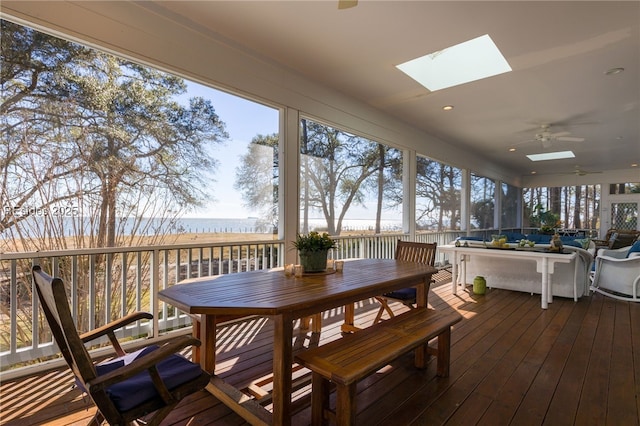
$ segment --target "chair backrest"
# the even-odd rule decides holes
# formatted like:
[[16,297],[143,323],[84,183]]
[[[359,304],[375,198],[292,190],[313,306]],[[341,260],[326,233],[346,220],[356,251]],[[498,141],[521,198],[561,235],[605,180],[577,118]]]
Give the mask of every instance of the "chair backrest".
[[43,272],[40,266],[35,265],[32,269],[32,273],[39,299],[54,338],[66,362],[76,377],[84,385],[87,381],[96,377],[97,373],[87,350],[79,335],[72,317],[68,300],[63,281],[58,278],[54,278]]
[[435,262],[437,243],[430,243],[410,242],[398,240],[395,253],[395,258],[398,260],[402,260],[426,264],[434,267]]

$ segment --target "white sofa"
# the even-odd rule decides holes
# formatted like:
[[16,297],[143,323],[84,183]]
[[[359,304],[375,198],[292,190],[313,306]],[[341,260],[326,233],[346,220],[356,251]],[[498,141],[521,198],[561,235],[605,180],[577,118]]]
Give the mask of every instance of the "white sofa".
[[[486,280],[488,288],[497,288],[539,294],[541,293],[541,275],[536,269],[536,261],[529,259],[505,259],[497,257],[471,256],[465,260],[467,284],[473,281],[474,276],[483,276]],[[571,246],[564,246],[564,251],[571,251],[579,253],[576,259],[569,263],[555,263],[554,273],[550,275],[551,281],[551,295],[561,297],[574,298],[574,279],[576,263],[577,261],[576,291],[575,298],[589,295],[590,273],[595,252],[595,244],[591,243],[587,250]],[[535,247],[548,248],[548,245],[538,244]]]

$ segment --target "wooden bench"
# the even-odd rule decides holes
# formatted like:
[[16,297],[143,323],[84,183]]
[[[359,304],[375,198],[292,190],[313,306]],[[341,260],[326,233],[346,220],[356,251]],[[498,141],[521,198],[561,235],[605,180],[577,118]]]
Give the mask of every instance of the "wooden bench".
[[[325,420],[333,420],[340,426],[355,424],[356,412],[355,398],[357,381],[373,373],[411,350],[416,350],[416,368],[426,368],[427,354],[432,352],[428,346],[429,340],[437,337],[437,376],[444,377],[449,376],[451,326],[463,318],[456,312],[446,313],[424,308],[418,308],[321,346],[309,349],[296,355],[296,361],[312,371],[312,425],[325,424]],[[330,381],[336,385],[337,399],[335,413],[329,409]]]

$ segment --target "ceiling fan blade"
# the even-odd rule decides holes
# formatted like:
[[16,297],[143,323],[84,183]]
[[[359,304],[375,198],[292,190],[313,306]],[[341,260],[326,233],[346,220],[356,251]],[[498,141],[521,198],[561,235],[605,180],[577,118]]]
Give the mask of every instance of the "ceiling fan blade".
[[573,137],[564,136],[560,137],[555,138],[560,141],[577,142],[581,142],[585,141],[585,138],[577,137]]
[[510,145],[510,147],[515,147],[519,146],[533,142],[535,142],[538,140],[534,139],[530,139],[528,140],[520,141]]
[[358,2],[358,0],[339,0],[338,3],[338,9],[344,9],[351,8],[357,6]]
[[555,138],[566,136],[569,136],[571,133],[567,131],[562,131],[564,132],[558,132],[552,133],[548,136]]

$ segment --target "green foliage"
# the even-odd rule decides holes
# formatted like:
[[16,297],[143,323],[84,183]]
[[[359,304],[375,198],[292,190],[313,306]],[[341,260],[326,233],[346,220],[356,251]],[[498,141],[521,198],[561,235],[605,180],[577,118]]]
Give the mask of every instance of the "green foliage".
[[331,249],[336,247],[335,241],[326,232],[321,234],[317,232],[313,231],[305,235],[303,234],[298,234],[293,244],[295,248],[302,252],[309,251],[318,251]]
[[534,209],[534,214],[530,217],[530,221],[531,225],[536,226],[543,232],[552,232],[561,225],[561,221],[559,219],[559,215],[545,209],[541,204],[537,204]]

